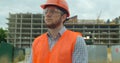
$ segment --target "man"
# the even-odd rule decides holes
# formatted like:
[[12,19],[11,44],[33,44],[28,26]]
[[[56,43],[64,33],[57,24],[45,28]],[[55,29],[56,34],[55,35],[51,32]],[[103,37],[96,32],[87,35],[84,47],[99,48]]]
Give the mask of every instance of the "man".
[[84,40],[81,36],[80,33],[71,31],[66,29],[64,25],[63,24],[65,21],[67,17],[69,17],[70,14],[68,8],[67,4],[65,0],[47,0],[46,4],[41,5],[41,6],[44,10],[44,19],[45,23],[48,28],[48,32],[45,33],[35,39],[32,45],[32,53],[31,58],[32,56],[31,61],[32,59],[31,63],[88,63],[88,61],[87,48]]

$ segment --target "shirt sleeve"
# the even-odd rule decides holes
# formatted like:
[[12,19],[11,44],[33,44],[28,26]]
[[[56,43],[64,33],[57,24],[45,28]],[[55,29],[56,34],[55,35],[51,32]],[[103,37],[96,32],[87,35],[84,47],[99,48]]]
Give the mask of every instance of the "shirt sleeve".
[[72,63],[88,63],[88,56],[87,47],[85,42],[83,38],[79,36],[78,35],[76,42],[74,50],[72,57]]

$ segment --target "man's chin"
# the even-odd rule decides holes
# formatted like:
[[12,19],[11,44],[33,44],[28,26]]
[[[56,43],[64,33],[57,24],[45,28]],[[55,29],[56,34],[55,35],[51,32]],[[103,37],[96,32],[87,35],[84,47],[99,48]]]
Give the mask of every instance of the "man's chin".
[[46,24],[46,27],[50,29],[54,29],[58,27],[60,25],[56,24],[48,24],[50,25]]
[[47,25],[46,24],[47,28],[51,29],[55,29],[57,27],[52,25]]

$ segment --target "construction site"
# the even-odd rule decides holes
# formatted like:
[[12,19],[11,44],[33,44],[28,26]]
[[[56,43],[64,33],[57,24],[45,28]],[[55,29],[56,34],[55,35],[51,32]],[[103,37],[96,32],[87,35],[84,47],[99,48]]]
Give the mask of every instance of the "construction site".
[[[105,22],[104,20],[100,19],[95,20],[81,19],[77,19],[77,16],[72,16],[74,17],[69,18],[69,20],[64,23],[64,24],[67,29],[72,30],[77,32],[81,32],[83,37],[84,38],[87,45],[86,47],[88,48],[88,62],[91,63],[120,63],[120,19],[116,22]],[[24,53],[26,53],[26,57],[28,58],[30,53],[32,43],[33,43],[34,38],[35,38],[40,35],[48,31],[44,23],[43,16],[42,14],[38,13],[39,14],[25,13],[14,13],[16,14],[9,13],[9,17],[7,18],[9,22],[7,23],[8,25],[8,30],[7,34],[8,34],[7,38],[7,42],[13,45],[18,48],[23,48],[28,51]]]

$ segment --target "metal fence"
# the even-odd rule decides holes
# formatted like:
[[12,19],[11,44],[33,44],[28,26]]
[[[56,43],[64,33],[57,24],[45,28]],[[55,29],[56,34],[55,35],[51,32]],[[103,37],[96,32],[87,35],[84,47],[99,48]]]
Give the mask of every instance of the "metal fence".
[[99,45],[89,45],[87,46],[88,50],[88,63],[107,63],[107,46]]
[[112,57],[112,63],[120,63],[120,45],[115,45],[117,46],[113,46],[111,47]]
[[[6,59],[7,60],[8,60],[9,63],[12,63],[11,61],[13,60],[13,63],[17,63],[19,62],[20,63],[28,63],[31,50],[31,48],[21,49],[17,48],[13,48],[13,46],[9,44],[3,43],[1,44],[0,45],[0,61],[2,61],[2,63],[7,63]],[[105,45],[87,45],[88,53],[88,63],[109,63],[108,60],[108,55],[107,46]],[[111,46],[111,50],[110,55],[111,53],[112,62],[110,63],[120,63],[120,45],[114,45],[116,46]]]

